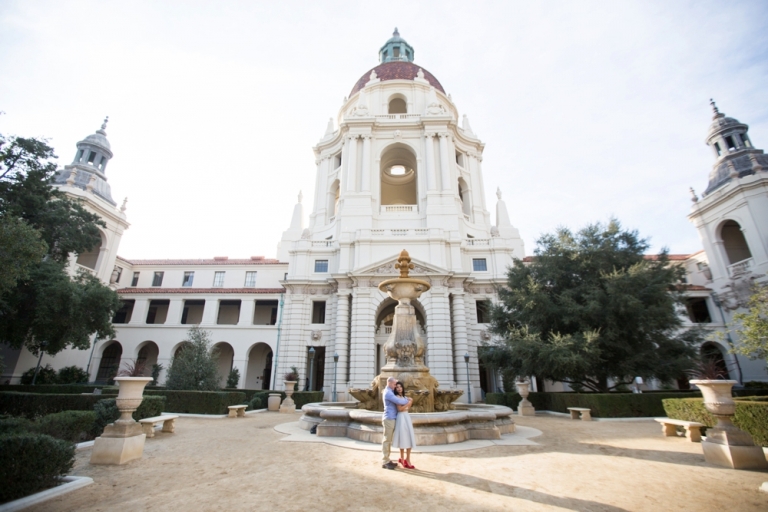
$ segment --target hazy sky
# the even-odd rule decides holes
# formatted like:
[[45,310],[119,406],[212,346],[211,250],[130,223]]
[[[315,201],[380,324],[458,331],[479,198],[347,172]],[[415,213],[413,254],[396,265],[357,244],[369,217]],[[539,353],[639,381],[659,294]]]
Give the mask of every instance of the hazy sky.
[[704,140],[712,117],[708,99],[713,96],[723,112],[750,125],[750,136],[757,148],[768,148],[768,1],[425,2],[87,1],[1,1],[0,8],[0,133],[50,138],[62,165],[72,162],[76,142],[98,129],[105,115],[111,116],[107,131],[115,155],[106,172],[117,203],[127,196],[130,224],[118,253],[128,258],[274,255],[282,231],[287,229],[298,192],[303,189],[307,215],[312,209],[315,168],[312,150],[356,81],[379,61],[377,52],[395,27],[415,49],[416,63],[436,75],[486,145],[483,166],[488,208],[494,212],[496,186],[501,187],[514,225],[521,231],[529,255],[538,236],[559,226],[578,227],[614,216],[652,241],[654,251],[665,245],[678,254],[701,249],[697,233],[686,218],[690,208],[689,185],[702,193],[714,159]]

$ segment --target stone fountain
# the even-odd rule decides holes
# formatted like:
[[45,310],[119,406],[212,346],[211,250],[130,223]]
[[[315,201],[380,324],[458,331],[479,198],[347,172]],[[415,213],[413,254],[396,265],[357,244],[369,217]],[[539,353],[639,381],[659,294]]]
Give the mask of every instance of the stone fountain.
[[448,444],[473,439],[499,439],[501,434],[514,432],[514,423],[511,419],[512,409],[501,406],[453,403],[463,394],[462,390],[441,390],[437,381],[424,363],[425,345],[419,331],[415,310],[410,302],[431,288],[429,283],[409,276],[409,271],[415,267],[407,251],[403,249],[395,266],[401,277],[383,281],[378,288],[397,301],[392,331],[384,347],[386,362],[367,389],[352,388],[348,391],[358,402],[315,403],[302,406],[303,415],[300,424],[307,430],[317,424],[317,436],[346,437],[366,442],[380,443],[383,435],[381,420],[383,408],[382,393],[390,376],[404,383],[406,394],[414,400],[411,415],[418,445]]

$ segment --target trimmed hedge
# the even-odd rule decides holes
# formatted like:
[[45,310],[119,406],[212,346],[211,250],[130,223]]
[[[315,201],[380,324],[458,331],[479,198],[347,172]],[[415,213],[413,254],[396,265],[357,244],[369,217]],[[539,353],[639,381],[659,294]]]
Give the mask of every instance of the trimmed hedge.
[[[309,403],[322,402],[324,395],[324,391],[305,391],[303,392],[293,392],[292,399],[294,400],[297,410],[300,410],[302,406]],[[286,397],[285,391],[260,391],[254,394],[250,404],[252,410],[267,408],[268,402],[269,394],[274,393],[280,393],[281,397],[281,403]]]
[[47,415],[41,418],[36,422],[35,429],[38,433],[49,435],[52,437],[73,443],[83,442],[93,439],[94,424],[96,420],[96,413],[93,411],[81,411],[71,410]]
[[[763,397],[744,397],[736,400],[736,410],[733,420],[734,424],[751,435],[756,444],[763,446],[768,446],[768,401]],[[665,399],[663,404],[666,414],[669,418],[699,422],[711,427],[717,423],[715,418],[707,411],[701,398],[688,398],[686,399]]]
[[[686,398],[700,394],[696,392],[689,392],[643,393],[639,394],[629,393],[604,393],[530,392],[528,399],[537,410],[547,410],[555,412],[568,413],[567,407],[581,407],[590,408],[592,416],[597,417],[615,418],[628,417],[658,417],[666,415],[662,400],[672,398]],[[504,405],[515,409],[521,399],[518,393],[487,393],[486,398],[486,403]]]
[[193,414],[224,414],[228,413],[227,407],[231,405],[237,405],[246,403],[244,392],[208,391],[157,390],[145,390],[144,396],[165,396],[166,402],[164,412],[186,413]]
[[[100,400],[95,404],[93,413],[94,419],[90,433],[93,438],[100,436],[103,431],[105,426],[116,421],[120,416],[115,397]],[[160,396],[147,396],[145,395],[139,407],[134,411],[132,416],[134,420],[138,421],[141,419],[160,416],[165,407],[166,397]]]
[[95,403],[106,397],[103,395],[57,394],[26,393],[12,392],[0,392],[0,414],[8,414],[14,416],[21,416],[32,419],[54,413],[76,410],[81,411],[93,410]]
[[53,487],[59,483],[58,478],[65,475],[74,466],[75,452],[74,444],[53,438],[47,435],[32,433],[19,433],[0,436],[0,502],[5,502],[23,497],[48,488]]
[[41,393],[54,394],[71,394],[92,393],[94,389],[102,389],[106,385],[65,384],[25,385],[0,385],[0,392],[4,392],[8,391],[15,392]]
[[35,423],[26,418],[21,417],[3,416],[0,420],[0,436],[8,434],[31,432],[34,428]]

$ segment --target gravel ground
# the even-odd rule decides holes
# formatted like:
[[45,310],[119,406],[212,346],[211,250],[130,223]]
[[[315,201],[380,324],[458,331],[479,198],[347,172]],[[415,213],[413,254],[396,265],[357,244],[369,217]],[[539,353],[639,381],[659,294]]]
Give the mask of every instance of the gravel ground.
[[237,419],[178,419],[175,434],[159,434],[147,440],[143,458],[123,466],[90,466],[90,449],[79,452],[73,474],[92,477],[96,483],[27,510],[34,511],[113,511],[153,510],[164,511],[301,510],[455,510],[699,511],[768,511],[768,494],[757,491],[768,472],[731,470],[705,464],[700,444],[680,438],[666,438],[656,422],[584,422],[549,416],[515,418],[516,423],[543,431],[543,435],[533,438],[539,446],[496,446],[469,451],[414,455],[412,461],[418,469],[389,471],[379,467],[379,453],[342,448],[320,443],[280,442],[285,436],[273,430],[275,425],[298,420],[299,414],[260,413]]

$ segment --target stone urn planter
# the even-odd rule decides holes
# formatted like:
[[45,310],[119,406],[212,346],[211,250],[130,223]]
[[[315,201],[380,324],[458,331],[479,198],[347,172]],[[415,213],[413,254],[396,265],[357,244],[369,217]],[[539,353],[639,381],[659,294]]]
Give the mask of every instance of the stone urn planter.
[[517,391],[520,395],[522,399],[519,404],[517,409],[520,416],[535,416],[535,408],[532,406],[531,402],[527,400],[530,390],[530,383],[527,379],[526,381],[520,381],[516,382]]
[[95,440],[90,460],[91,464],[120,465],[142,457],[144,444],[146,436],[142,431],[141,425],[133,419],[132,414],[139,406],[143,399],[143,391],[146,385],[153,380],[152,377],[116,377],[115,381],[119,387],[116,403],[121,415],[115,423],[106,426],[102,435]]
[[294,386],[296,383],[296,381],[285,380],[287,381],[284,381],[286,397],[280,407],[280,413],[292,413],[296,411],[295,404],[292,398],[292,395],[294,391]]
[[707,430],[707,438],[701,443],[706,461],[714,464],[737,469],[768,469],[768,462],[761,447],[755,445],[750,435],[733,424],[732,419],[736,409],[736,404],[732,398],[732,386],[738,382],[734,380],[691,380],[690,383],[698,387],[702,392],[705,408],[717,419],[717,424]]

